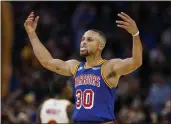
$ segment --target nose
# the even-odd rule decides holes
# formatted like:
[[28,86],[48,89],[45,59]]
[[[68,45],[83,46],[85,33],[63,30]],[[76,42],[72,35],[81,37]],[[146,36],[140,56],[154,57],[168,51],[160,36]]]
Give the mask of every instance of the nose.
[[86,45],[86,41],[85,40],[81,42],[83,44],[81,45]]

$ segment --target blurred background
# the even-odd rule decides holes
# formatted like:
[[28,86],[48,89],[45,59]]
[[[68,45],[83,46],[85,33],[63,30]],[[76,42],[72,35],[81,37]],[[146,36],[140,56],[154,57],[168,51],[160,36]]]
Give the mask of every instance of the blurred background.
[[[57,91],[63,88],[71,89],[74,84],[72,78],[66,78],[65,82],[58,82],[59,75],[51,72],[43,68],[38,61],[35,56],[24,28],[24,22],[31,11],[35,11],[35,15],[39,15],[40,17],[37,29],[37,33],[41,41],[55,58],[66,60],[73,58],[80,60],[83,60],[79,56],[79,48],[80,40],[85,31],[89,29],[97,29],[105,33],[107,37],[107,44],[102,56],[106,59],[115,58],[126,58],[131,56],[132,48],[132,37],[124,30],[117,28],[115,20],[119,19],[116,14],[122,11],[131,16],[136,22],[140,31],[140,34],[143,45],[143,65],[136,71],[129,75],[121,77],[117,91],[117,95],[115,107],[115,112],[118,120],[118,124],[130,123],[135,124],[167,124],[171,123],[171,2],[103,2],[33,2],[24,2],[16,1],[14,2],[1,2],[1,8],[2,12],[1,16],[2,36],[2,83],[1,106],[2,104],[1,114],[2,124],[16,123],[16,124],[24,122],[30,123],[35,123],[38,109],[41,103],[50,96],[49,84],[53,82],[57,84]],[[74,103],[73,97],[69,100]],[[60,95],[60,91],[55,95]]]

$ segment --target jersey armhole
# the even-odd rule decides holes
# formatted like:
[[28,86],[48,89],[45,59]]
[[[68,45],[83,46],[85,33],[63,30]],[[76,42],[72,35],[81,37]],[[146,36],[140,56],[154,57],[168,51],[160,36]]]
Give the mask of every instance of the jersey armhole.
[[104,66],[104,65],[107,61],[106,59],[105,62],[102,64],[101,69],[101,74],[103,79],[105,83],[109,88],[113,88],[113,87],[106,79],[103,73],[104,71],[103,72]]
[[77,72],[77,70],[81,62],[79,62],[75,65],[73,73],[73,76],[74,78]]

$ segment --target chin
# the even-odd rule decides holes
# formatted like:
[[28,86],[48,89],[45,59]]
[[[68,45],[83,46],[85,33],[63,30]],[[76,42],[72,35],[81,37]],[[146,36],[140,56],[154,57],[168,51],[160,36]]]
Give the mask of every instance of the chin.
[[85,57],[87,57],[89,55],[80,53],[80,56]]
[[80,50],[80,56],[85,57],[87,57],[89,55],[87,51],[85,52],[81,52]]
[[85,57],[89,56],[88,55],[88,53],[81,53],[80,51],[80,56]]

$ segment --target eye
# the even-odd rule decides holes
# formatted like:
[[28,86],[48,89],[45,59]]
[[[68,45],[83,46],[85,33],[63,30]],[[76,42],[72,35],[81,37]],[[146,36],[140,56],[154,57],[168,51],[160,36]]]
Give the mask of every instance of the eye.
[[87,40],[89,41],[93,41],[93,39],[89,37]]

